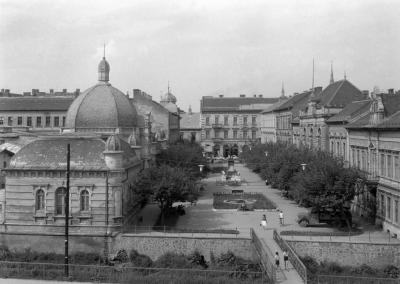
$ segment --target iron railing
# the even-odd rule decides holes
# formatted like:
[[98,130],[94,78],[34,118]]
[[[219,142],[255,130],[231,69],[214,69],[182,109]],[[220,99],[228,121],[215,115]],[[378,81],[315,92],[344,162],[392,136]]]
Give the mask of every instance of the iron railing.
[[396,278],[382,278],[372,277],[350,276],[327,275],[326,275],[310,275],[310,279],[309,283],[312,284],[316,283],[319,284],[399,284],[400,282],[400,278],[394,279]]
[[276,268],[273,262],[274,257],[273,256],[272,252],[270,251],[268,247],[264,246],[263,245],[261,241],[258,237],[253,229],[251,227],[250,232],[251,238],[255,249],[259,257],[261,263],[269,280],[273,283],[276,283]]
[[275,229],[274,228],[273,234],[273,238],[282,250],[286,250],[288,252],[289,258],[290,261],[300,276],[303,280],[305,284],[307,284],[307,269],[306,267],[288,243],[283,239],[281,237]]

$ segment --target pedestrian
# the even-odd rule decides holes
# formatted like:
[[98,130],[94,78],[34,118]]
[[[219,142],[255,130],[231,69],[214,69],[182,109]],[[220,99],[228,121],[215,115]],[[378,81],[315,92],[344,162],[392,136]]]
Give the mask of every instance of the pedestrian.
[[261,225],[262,226],[264,230],[266,230],[267,224],[267,219],[265,214],[263,214],[261,222],[260,226]]
[[280,265],[279,254],[280,253],[276,252],[275,255],[274,259],[275,257],[275,263],[277,268],[279,268]]
[[287,250],[284,250],[283,254],[284,262],[285,269],[287,269],[287,263],[289,258]]
[[280,225],[283,226],[284,224],[284,215],[282,210],[280,210],[279,215]]

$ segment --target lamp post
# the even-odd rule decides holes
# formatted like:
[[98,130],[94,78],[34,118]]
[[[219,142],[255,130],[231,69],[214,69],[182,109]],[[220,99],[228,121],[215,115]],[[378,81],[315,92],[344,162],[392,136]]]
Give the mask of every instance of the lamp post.
[[302,166],[302,170],[305,171],[307,164],[305,163],[301,163],[303,164],[299,164]]
[[264,152],[266,157],[268,157],[268,151],[266,151]]
[[204,165],[201,164],[197,166],[199,166],[199,170],[201,174],[203,171]]

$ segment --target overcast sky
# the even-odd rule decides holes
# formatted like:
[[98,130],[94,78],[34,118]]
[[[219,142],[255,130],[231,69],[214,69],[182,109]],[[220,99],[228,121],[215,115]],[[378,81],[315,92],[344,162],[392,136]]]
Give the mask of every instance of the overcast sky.
[[326,86],[329,81],[331,60],[333,64],[335,80],[342,79],[345,71],[348,79],[360,89],[371,89],[377,85],[382,90],[400,87],[400,0],[318,0],[312,1],[254,0],[232,1],[205,0],[113,1],[70,1],[32,1],[0,0],[0,88],[9,88],[13,93],[34,89],[86,89],[97,82],[97,66],[102,56],[102,45],[106,42],[106,57],[111,66],[110,82],[124,93],[138,87],[151,95],[159,102],[160,94],[166,92],[168,80],[180,107],[186,111],[190,103],[195,111],[199,111],[199,102],[202,96],[223,94],[227,96],[262,94],[266,97],[279,97],[283,80],[287,94],[310,89],[312,78],[312,58],[315,58],[315,85]]

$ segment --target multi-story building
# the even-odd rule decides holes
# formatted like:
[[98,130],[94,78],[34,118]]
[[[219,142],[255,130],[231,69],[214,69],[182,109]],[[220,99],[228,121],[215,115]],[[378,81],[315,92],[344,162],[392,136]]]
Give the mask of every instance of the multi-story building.
[[349,156],[350,164],[366,172],[368,182],[377,184],[377,191],[372,187],[364,186],[359,188],[358,194],[360,197],[357,203],[362,213],[366,209],[373,210],[376,204],[376,221],[382,224],[384,230],[389,231],[396,237],[400,238],[400,217],[399,212],[400,190],[400,96],[391,90],[386,94],[374,94],[370,106],[369,112],[365,112],[360,118],[349,124],[346,127],[349,137]]
[[238,155],[244,148],[249,147],[255,143],[259,142],[261,138],[259,124],[261,111],[266,108],[277,102],[280,98],[265,98],[261,95],[250,97],[243,95],[236,97],[225,97],[221,95],[218,97],[204,96],[201,101],[201,112],[200,116],[201,124],[201,143],[206,152],[210,152],[215,156],[219,156]]
[[201,141],[201,130],[200,117],[200,113],[196,113],[192,112],[192,110],[190,106],[189,109],[187,113],[182,113],[181,115],[180,126],[181,140],[188,140],[188,141],[200,143]]
[[[298,144],[299,142],[297,129],[299,118],[298,119],[300,109],[304,108],[307,105],[308,99],[312,92],[310,91],[305,91],[300,94],[296,93],[280,106],[274,109],[274,113],[276,113],[276,136],[278,142],[287,143],[291,144],[292,143]],[[321,87],[314,88],[314,93],[319,94],[323,88]]]
[[331,74],[331,83],[320,93],[312,92],[308,99],[308,102],[306,107],[299,112],[299,130],[297,134],[303,144],[309,147],[325,151],[329,151],[329,130],[326,121],[331,117],[338,113],[348,104],[352,102],[366,99],[366,97],[359,89],[349,82],[346,78],[339,81],[333,82],[333,77]]

